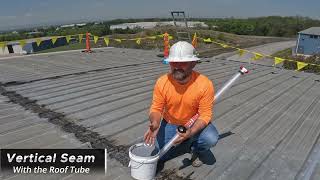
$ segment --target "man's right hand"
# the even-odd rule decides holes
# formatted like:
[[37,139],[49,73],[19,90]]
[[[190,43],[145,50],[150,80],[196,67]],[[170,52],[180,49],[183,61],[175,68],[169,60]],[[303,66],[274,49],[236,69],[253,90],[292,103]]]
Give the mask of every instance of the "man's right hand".
[[158,132],[160,127],[160,124],[154,121],[151,121],[147,131],[144,135],[144,142],[148,145],[154,145],[157,135]]

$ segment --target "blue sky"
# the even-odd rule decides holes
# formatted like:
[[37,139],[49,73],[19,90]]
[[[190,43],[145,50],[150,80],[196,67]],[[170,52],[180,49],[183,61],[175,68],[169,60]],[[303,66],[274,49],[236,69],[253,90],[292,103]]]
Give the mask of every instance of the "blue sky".
[[286,16],[296,16],[294,15],[307,16],[316,19],[320,19],[319,6],[320,8],[320,0],[156,0],[68,0],[10,0],[8,1],[2,1],[0,5],[0,30],[4,30],[16,27],[26,27],[37,24],[68,23],[73,21],[98,20],[108,20],[116,18],[132,18],[155,17],[168,17],[171,10],[183,10],[191,17],[243,17],[241,18],[250,17],[275,15]]

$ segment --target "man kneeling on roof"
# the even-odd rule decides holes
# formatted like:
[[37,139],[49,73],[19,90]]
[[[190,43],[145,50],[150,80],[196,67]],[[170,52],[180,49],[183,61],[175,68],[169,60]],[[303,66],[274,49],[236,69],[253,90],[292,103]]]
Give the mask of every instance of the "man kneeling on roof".
[[[146,144],[155,144],[160,149],[173,138],[176,133],[179,133],[179,137],[175,142],[176,146],[166,153],[160,160],[164,161],[169,159],[170,153],[177,145],[187,144],[191,144],[191,159],[193,167],[198,167],[202,165],[202,163],[199,158],[201,154],[207,151],[217,143],[219,135],[217,129],[211,122],[213,109],[214,93],[214,87],[212,82],[205,76],[192,70],[200,59],[195,55],[195,49],[190,43],[183,41],[179,41],[173,45],[170,49],[168,60],[171,69],[170,73],[161,76],[156,82],[153,93],[153,98],[149,116],[150,124],[147,131],[144,136],[144,140]],[[184,133],[180,133],[176,130],[178,126],[186,124],[196,113],[199,113],[199,117],[195,122],[193,126]],[[163,118],[161,122],[161,117]]]

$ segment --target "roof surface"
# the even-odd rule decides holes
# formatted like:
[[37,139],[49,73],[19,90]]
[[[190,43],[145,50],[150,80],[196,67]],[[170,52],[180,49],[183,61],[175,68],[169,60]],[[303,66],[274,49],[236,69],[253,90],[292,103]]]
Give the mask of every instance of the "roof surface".
[[301,34],[317,35],[320,35],[320,27],[313,27],[309,28],[305,30],[298,32]]
[[[186,163],[187,154],[182,155],[166,163],[164,170],[176,169],[177,174],[186,178],[200,179],[289,179],[310,177],[312,179],[320,179],[320,164],[317,159],[320,133],[320,90],[320,75],[284,70],[265,65],[234,61],[233,59],[210,58],[197,65],[196,70],[208,76],[214,83],[216,91],[238,71],[240,65],[245,65],[251,72],[242,77],[215,103],[213,122],[219,130],[221,138],[217,145],[212,149],[212,153],[207,155],[205,165],[199,168],[194,168]],[[135,50],[111,48],[99,50],[92,54],[82,54],[78,52],[56,54],[52,55],[28,56],[0,61],[0,79],[6,91],[15,93],[31,100],[36,100],[36,104],[55,112],[63,114],[76,124],[98,134],[111,142],[110,147],[127,147],[141,141],[148,124],[148,110],[151,102],[152,90],[156,79],[162,74],[168,72],[168,66],[162,64],[154,51]],[[127,179],[129,171],[125,164],[111,154],[110,165],[113,169],[108,171],[113,173],[108,179]],[[21,126],[9,123],[9,119],[3,115],[0,119],[1,127],[8,133],[18,133],[7,127],[17,128]],[[29,118],[16,117],[15,121],[27,124],[37,131],[44,131],[36,127],[45,126],[51,127],[48,123],[32,125],[32,122],[42,121],[36,118],[30,122],[20,120]],[[23,107],[6,103],[0,111],[6,114],[7,106],[16,106],[18,112],[25,113]],[[6,139],[1,145],[6,146],[14,145],[17,140]],[[70,176],[70,179],[79,179],[79,177]],[[46,138],[40,136],[41,143]],[[62,139],[55,142],[63,142],[67,141]],[[30,147],[38,147],[30,143]],[[60,137],[52,133],[58,139]],[[17,83],[7,83],[13,81]],[[77,143],[74,147],[81,144]]]

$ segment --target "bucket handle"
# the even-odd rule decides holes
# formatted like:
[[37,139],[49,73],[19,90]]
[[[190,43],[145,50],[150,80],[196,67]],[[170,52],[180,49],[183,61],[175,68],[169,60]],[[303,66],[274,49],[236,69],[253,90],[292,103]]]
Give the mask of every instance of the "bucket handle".
[[131,167],[133,169],[137,169],[141,167],[146,161],[141,162],[143,163],[138,162],[136,162],[140,164],[136,166],[135,167],[131,165],[131,161],[130,159],[128,167]]

